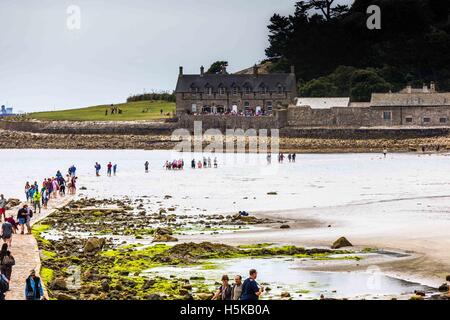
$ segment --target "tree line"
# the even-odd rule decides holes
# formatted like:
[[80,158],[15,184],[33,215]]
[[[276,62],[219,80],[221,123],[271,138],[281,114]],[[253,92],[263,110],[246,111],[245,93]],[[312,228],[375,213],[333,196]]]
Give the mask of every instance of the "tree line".
[[[350,5],[340,5],[334,0],[310,0],[296,2],[294,13],[288,16],[276,14],[270,19],[269,32],[269,46],[266,50],[267,59],[273,62],[272,71],[287,72],[290,65],[294,65],[299,83],[299,93],[303,96],[350,96],[353,101],[369,101],[372,92],[398,91],[407,85],[420,86],[424,83],[435,82],[439,90],[450,91],[450,0],[356,0]],[[368,30],[366,23],[368,18],[367,9],[371,4],[381,7],[381,30]]]
[[139,94],[133,95],[127,98],[127,102],[150,101],[160,101],[175,102],[176,100],[175,94],[166,92],[161,93],[157,93],[153,92],[154,93],[149,93]]

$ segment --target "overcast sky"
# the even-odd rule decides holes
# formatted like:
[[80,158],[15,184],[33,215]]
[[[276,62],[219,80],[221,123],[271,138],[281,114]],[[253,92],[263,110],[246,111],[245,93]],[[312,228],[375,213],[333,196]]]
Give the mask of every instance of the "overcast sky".
[[[270,17],[276,12],[286,15],[293,12],[295,0],[94,0],[0,0],[0,103],[14,107],[15,111],[52,110],[100,104],[123,102],[129,94],[155,90],[173,90],[176,83],[179,65],[184,65],[186,73],[197,73],[201,64],[208,66],[216,60],[229,60],[231,71],[236,71],[250,66],[264,58],[264,51],[267,46],[267,27]],[[80,9],[80,28],[77,29],[77,11],[66,12],[72,4]]]

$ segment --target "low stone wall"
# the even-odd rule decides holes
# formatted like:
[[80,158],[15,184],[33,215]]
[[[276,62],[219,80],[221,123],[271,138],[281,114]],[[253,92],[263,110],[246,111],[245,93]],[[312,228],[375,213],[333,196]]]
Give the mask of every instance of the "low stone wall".
[[398,140],[402,139],[425,138],[448,136],[450,135],[450,128],[300,128],[288,127],[280,130],[280,136],[284,137],[295,138],[327,139],[389,139]]
[[59,121],[12,121],[2,120],[0,123],[0,129],[25,132],[53,134],[106,134],[129,135],[165,135],[170,134],[177,128],[178,124],[174,123],[152,122],[148,121],[136,122],[81,122]]

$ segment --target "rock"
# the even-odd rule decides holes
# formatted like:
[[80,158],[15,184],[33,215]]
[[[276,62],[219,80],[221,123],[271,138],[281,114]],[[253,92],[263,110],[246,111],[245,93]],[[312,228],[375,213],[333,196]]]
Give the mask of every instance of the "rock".
[[104,292],[109,292],[110,288],[109,283],[109,281],[105,279],[101,282],[101,287]]
[[350,247],[354,246],[344,237],[342,237],[340,238],[334,242],[331,248],[333,249],[337,249],[345,247]]
[[281,224],[280,229],[290,229],[290,226],[288,225],[282,225]]
[[106,241],[104,240],[106,239],[100,239],[95,237],[93,238],[89,238],[86,242],[83,249],[84,253],[89,254],[95,253],[101,251]]
[[59,300],[77,300],[77,298],[65,293],[59,293],[57,294],[56,295],[56,299]]
[[185,289],[179,289],[179,293],[182,297],[183,296],[189,295],[189,291]]
[[171,235],[173,234],[173,230],[170,228],[166,228],[158,227],[155,231],[155,235]]
[[199,300],[204,300],[202,301],[210,300],[212,299],[213,295],[212,293],[198,293],[194,296]]
[[162,235],[156,234],[158,235],[155,235],[152,241],[153,242],[177,242],[178,240],[178,239],[172,236],[168,235]]
[[281,298],[290,298],[291,297],[290,293],[286,292],[282,292],[281,294]]
[[450,282],[450,275],[447,275],[446,277],[446,281]]
[[409,300],[417,301],[418,300],[424,300],[424,297],[419,295],[415,295],[411,296]]
[[441,285],[438,289],[440,292],[445,292],[449,291],[449,287],[448,284],[445,283]]
[[83,186],[78,190],[87,190],[87,188]]
[[188,290],[192,290],[192,288],[193,288],[191,284],[186,284],[181,288]]
[[278,195],[278,193],[276,192],[268,192],[267,195]]
[[156,282],[154,279],[151,279],[147,280],[144,284],[142,288],[144,290],[146,290],[152,287],[153,287]]
[[68,290],[66,281],[64,280],[66,279],[59,277],[61,278],[56,278],[56,279],[52,281],[49,287],[53,290],[60,290],[64,291]]
[[158,294],[150,294],[148,295],[147,295],[143,298],[146,300],[153,301],[158,300],[162,300],[162,297]]
[[415,291],[415,295],[416,295],[424,297],[426,296],[425,292],[421,291]]
[[7,200],[6,205],[6,209],[8,210],[18,206],[22,203],[21,202],[19,199],[11,198]]
[[99,290],[98,289],[96,286],[92,285],[84,285],[86,286],[82,286],[81,290],[83,293],[90,294],[97,294]]

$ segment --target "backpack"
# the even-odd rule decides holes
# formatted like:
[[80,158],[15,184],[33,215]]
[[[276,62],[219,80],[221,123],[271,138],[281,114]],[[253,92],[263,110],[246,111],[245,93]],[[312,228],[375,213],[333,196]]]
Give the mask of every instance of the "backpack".
[[10,266],[14,266],[15,264],[15,258],[14,260],[13,256],[9,255],[10,256],[5,256],[1,262],[1,265]]
[[0,293],[4,293],[8,291],[9,289],[9,284],[5,276],[4,275],[0,275]]

